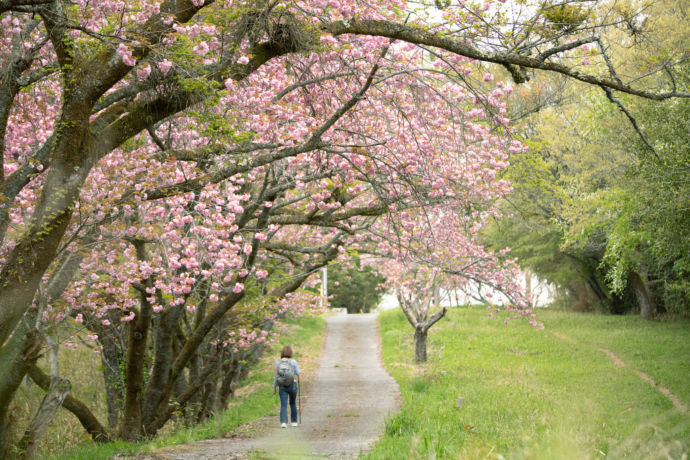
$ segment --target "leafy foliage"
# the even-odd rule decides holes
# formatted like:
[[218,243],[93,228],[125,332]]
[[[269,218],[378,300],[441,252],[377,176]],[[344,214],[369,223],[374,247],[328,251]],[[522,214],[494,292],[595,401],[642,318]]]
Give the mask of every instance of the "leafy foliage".
[[505,217],[495,222],[487,237],[495,246],[510,245],[522,264],[540,276],[558,285],[566,296],[563,300],[577,309],[603,308],[607,311],[618,313],[640,309],[640,295],[644,290],[657,311],[688,315],[689,240],[690,216],[688,212],[690,196],[687,174],[690,169],[690,135],[686,121],[690,115],[690,105],[686,99],[658,104],[632,99],[624,99],[624,104],[635,116],[646,142],[598,91],[585,91],[578,95],[570,94],[575,103],[547,109],[535,116],[524,132],[529,136],[530,151],[513,156],[510,168],[505,173],[515,188],[505,206]]
[[627,273],[632,270],[643,269],[655,283],[654,290],[664,308],[675,313],[690,314],[690,215],[690,185],[687,179],[690,168],[690,131],[687,122],[690,116],[690,103],[684,99],[671,104],[652,105],[641,103],[634,104],[647,128],[646,132],[657,153],[658,159],[635,137],[628,141],[630,148],[637,152],[639,160],[624,176],[619,189],[611,192],[607,198],[618,203],[618,210],[608,232],[605,259],[609,278],[613,287],[619,290],[625,286]]
[[354,258],[351,265],[347,266],[336,264],[328,265],[328,288],[330,308],[346,308],[348,313],[367,313],[376,307],[383,293],[382,284],[386,280],[374,267],[367,265],[362,266],[360,258]]

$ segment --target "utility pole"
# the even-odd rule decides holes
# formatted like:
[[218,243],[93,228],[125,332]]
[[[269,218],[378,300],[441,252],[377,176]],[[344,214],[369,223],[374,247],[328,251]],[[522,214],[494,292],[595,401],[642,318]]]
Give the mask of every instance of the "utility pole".
[[320,303],[320,307],[323,308],[325,302],[325,298],[327,298],[328,294],[327,284],[328,280],[327,271],[327,266],[322,267],[322,279],[321,290]]

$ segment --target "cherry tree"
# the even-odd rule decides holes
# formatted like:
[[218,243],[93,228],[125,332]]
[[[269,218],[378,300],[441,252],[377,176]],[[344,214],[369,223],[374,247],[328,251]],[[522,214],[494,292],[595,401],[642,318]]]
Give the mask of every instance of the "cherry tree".
[[[525,318],[534,328],[543,329],[531,307],[532,299],[518,281],[523,275],[515,260],[509,258],[509,250],[505,249],[496,253],[484,248],[481,243],[480,232],[491,217],[499,215],[496,205],[503,194],[508,191],[507,183],[502,183],[503,187],[495,185],[489,188],[482,198],[471,201],[460,200],[461,206],[449,200],[441,206],[428,207],[417,212],[403,212],[400,229],[390,229],[385,224],[381,231],[387,234],[397,232],[399,241],[397,245],[381,244],[371,251],[372,261],[394,285],[397,297],[402,310],[414,330],[415,352],[415,362],[426,362],[427,336],[430,328],[445,316],[447,308],[441,308],[441,289],[448,290],[448,286],[470,293],[479,290],[483,295],[490,316],[502,309],[507,312],[506,323],[512,318]],[[501,295],[504,299],[491,299]],[[488,175],[494,177],[495,170]]]
[[[415,357],[416,362],[427,362],[427,337],[429,329],[437,322],[445,316],[447,309],[440,307],[440,281],[436,272],[422,269],[410,269],[402,279],[398,279],[396,290],[397,299],[405,316],[414,329]],[[432,310],[437,310],[433,315]]]
[[[393,72],[393,77],[406,78],[407,97],[399,88],[395,92],[396,106],[386,102],[395,96],[390,89],[359,103],[363,108],[348,115],[347,125],[328,146],[328,157],[321,152],[280,162],[281,151],[270,155],[270,166],[257,162],[248,167],[234,164],[201,190],[196,185],[206,172],[201,155],[210,148],[206,139],[199,151],[168,148],[161,137],[165,130],[177,132],[178,127],[159,127],[143,150],[126,152],[128,157],[143,155],[142,162],[128,166],[123,153],[116,152],[95,168],[82,195],[92,198],[79,203],[79,216],[67,240],[71,245],[82,240],[90,245],[89,256],[81,256],[78,277],[62,296],[76,322],[85,324],[97,338],[103,354],[111,426],[122,419],[119,435],[132,440],[142,433],[154,434],[180,405],[186,405],[221,364],[216,355],[199,356],[200,349],[229,340],[218,336],[220,319],[243,298],[253,272],[258,279],[265,279],[269,271],[255,268],[260,249],[286,259],[283,265],[301,266],[297,277],[267,293],[268,298],[281,296],[299,286],[309,273],[336,257],[348,240],[374,223],[376,216],[443,200],[443,192],[424,192],[437,174],[455,175],[454,171],[444,171],[431,144],[433,132],[444,125],[443,119],[458,120],[464,117],[464,90],[438,97],[438,87],[418,83],[406,73],[398,74],[378,63],[364,72],[365,80],[339,80],[340,87],[350,82],[356,98],[366,86],[387,83],[389,77],[374,81],[377,72]],[[398,143],[414,140],[399,123],[402,114],[406,124],[413,123],[425,150],[399,148],[392,159],[385,154]],[[164,164],[145,165],[149,147],[163,151],[150,160],[159,164],[161,158],[171,157],[176,161],[195,160],[196,167],[181,166],[180,174]],[[155,348],[149,380],[143,389],[143,366],[148,334],[156,335]],[[188,315],[190,324],[181,351],[170,350],[178,320]],[[333,111],[325,111],[322,127],[337,120],[354,98],[332,100]],[[172,391],[195,359],[194,376],[180,396],[170,402]],[[189,135],[169,135],[188,147],[199,141],[194,131]],[[378,120],[389,127],[378,140],[368,125]],[[402,52],[388,49],[386,39],[377,44],[380,58]],[[438,123],[424,123],[425,110],[434,110],[440,114]],[[255,106],[263,114],[272,114],[274,109],[269,102]],[[124,380],[114,371],[122,360],[127,362]],[[308,113],[313,95],[306,92],[302,105]],[[285,135],[294,136],[296,120],[284,128]],[[401,162],[408,162],[409,172],[401,176],[397,171]],[[426,101],[423,108],[418,104],[403,105],[406,99]],[[251,123],[251,106],[239,106]],[[121,417],[113,401],[124,400]],[[62,277],[62,268],[75,264],[61,264],[54,273]],[[483,111],[474,111],[469,118],[483,117]],[[175,124],[184,125],[191,121],[180,117]],[[63,319],[67,313],[57,312],[56,320]],[[341,157],[335,170],[332,157]],[[418,182],[416,191],[408,190],[413,182]],[[341,61],[348,53],[333,54]],[[447,142],[454,140],[447,128]],[[124,388],[124,394],[117,394],[115,388]],[[86,228],[99,231],[95,237]],[[273,128],[267,135],[280,134]],[[132,203],[122,201],[131,195]],[[229,97],[227,104],[238,104]],[[143,391],[143,405],[138,398]]]
[[[283,5],[248,2],[244,4],[203,2],[143,2],[124,12],[120,3],[102,5],[95,9],[88,3],[69,9],[57,1],[3,2],[3,27],[9,31],[3,41],[9,77],[3,83],[3,133],[20,88],[38,85],[53,88],[47,95],[32,99],[50,112],[58,99],[62,109],[51,114],[40,112],[41,128],[28,137],[18,132],[8,145],[5,133],[2,140],[15,156],[20,152],[16,140],[27,139],[20,145],[31,146],[12,178],[2,182],[6,202],[3,213],[35,174],[47,168],[44,186],[28,231],[14,243],[4,265],[2,295],[15,300],[13,308],[4,308],[0,323],[4,341],[32,300],[42,273],[47,269],[69,222],[72,206],[95,162],[144,129],[203,100],[213,83],[228,79],[241,80],[273,58],[313,47],[321,30],[337,36],[348,34],[385,37],[439,49],[440,58],[452,57],[502,64],[518,82],[526,80],[525,68],[551,71],[606,88],[656,99],[689,95],[672,85],[669,91],[652,92],[624,82],[610,64],[607,75],[591,74],[558,58],[602,39],[590,31],[635,20],[636,10],[623,15],[596,4],[578,9],[577,2],[566,2],[568,14],[559,19],[553,15],[558,6],[544,1],[518,11],[490,1],[477,5],[449,2],[443,12],[445,22],[426,25],[422,17],[407,24],[399,20],[406,10],[404,1],[367,6],[352,2],[289,2]],[[193,54],[181,67],[165,53]],[[603,43],[595,57],[610,63]],[[110,29],[109,21],[116,21],[113,34],[97,32],[103,28]],[[207,20],[205,9],[209,9],[219,18]],[[197,17],[211,24],[205,28],[195,22]],[[203,74],[209,83],[192,82]],[[135,74],[144,81],[129,81]],[[92,43],[99,46],[83,47],[80,43]],[[598,14],[597,6],[609,14]]]

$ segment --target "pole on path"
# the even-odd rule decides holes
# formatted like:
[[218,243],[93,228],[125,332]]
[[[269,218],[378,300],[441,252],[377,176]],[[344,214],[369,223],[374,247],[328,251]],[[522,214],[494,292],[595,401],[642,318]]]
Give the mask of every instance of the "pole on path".
[[320,295],[320,308],[323,308],[326,298],[327,300],[328,294],[328,283],[327,266],[322,267],[322,279]]
[[301,419],[301,385],[300,381],[299,376],[297,377],[298,383],[298,410],[299,422],[300,426],[302,424]]

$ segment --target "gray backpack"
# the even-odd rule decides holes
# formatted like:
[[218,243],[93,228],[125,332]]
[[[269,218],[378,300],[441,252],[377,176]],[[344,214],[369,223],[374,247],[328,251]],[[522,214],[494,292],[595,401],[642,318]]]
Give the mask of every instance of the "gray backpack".
[[294,372],[291,363],[288,359],[281,359],[278,365],[277,372],[277,377],[276,381],[279,386],[289,386],[293,384],[294,380]]

